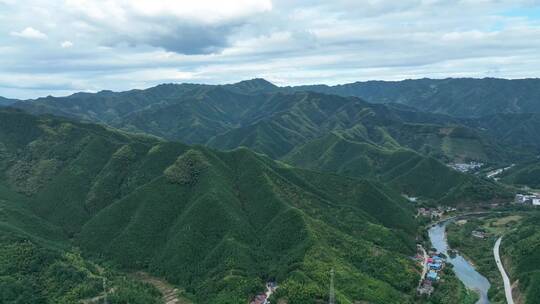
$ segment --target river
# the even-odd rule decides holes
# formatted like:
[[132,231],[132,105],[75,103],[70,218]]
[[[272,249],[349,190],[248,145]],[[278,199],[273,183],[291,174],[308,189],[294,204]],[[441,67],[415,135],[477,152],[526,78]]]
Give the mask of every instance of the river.
[[489,304],[487,293],[490,287],[490,283],[486,278],[476,271],[474,267],[465,259],[459,254],[452,258],[448,255],[448,246],[446,238],[446,226],[449,222],[442,222],[430,228],[428,232],[432,245],[438,251],[443,253],[448,256],[447,262],[451,263],[454,266],[453,269],[457,276],[463,283],[466,287],[479,293],[480,297],[476,304]]

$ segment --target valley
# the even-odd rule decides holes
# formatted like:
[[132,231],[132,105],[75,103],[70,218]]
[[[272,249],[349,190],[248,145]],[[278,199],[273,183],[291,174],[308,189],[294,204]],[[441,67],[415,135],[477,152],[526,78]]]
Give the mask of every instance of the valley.
[[[311,303],[328,301],[331,268],[335,270],[335,298],[337,303],[477,303],[503,303],[502,281],[493,256],[481,257],[477,252],[494,252],[491,242],[482,243],[481,250],[472,248],[476,244],[464,236],[472,232],[448,223],[448,243],[475,266],[450,258],[440,277],[427,287],[422,279],[430,273],[424,264],[413,261],[419,241],[427,251],[431,251],[426,225],[443,217],[475,213],[491,213],[494,217],[505,208],[519,208],[512,203],[516,194],[528,192],[523,186],[534,186],[534,146],[508,146],[512,138],[486,123],[480,126],[468,119],[437,113],[422,112],[404,105],[369,103],[361,99],[281,88],[261,79],[227,85],[161,85],[150,89],[121,92],[78,93],[67,97],[8,102],[10,106],[0,110],[0,167],[1,235],[31,242],[36,246],[56,253],[79,252],[81,261],[106,268],[111,286],[105,295],[98,281],[105,275],[90,271],[90,288],[76,285],[58,296],[66,301],[100,302],[106,295],[109,303],[242,303],[258,299],[275,303]],[[460,264],[473,273],[475,268],[492,288],[478,296],[466,280]],[[510,265],[506,242],[519,242],[504,231],[500,261]],[[534,293],[527,276],[520,285],[523,294]],[[507,269],[512,282],[523,273],[512,266]],[[261,297],[270,282],[277,282],[279,287]],[[418,282],[430,295],[417,295]],[[519,303],[533,303],[529,294]],[[57,299],[47,298],[44,303],[56,303]],[[448,253],[434,245],[438,252]]]
[[0,0],[0,291],[1,304],[540,304],[540,33],[540,0],[494,0],[472,1],[409,0],[329,1],[313,0]]

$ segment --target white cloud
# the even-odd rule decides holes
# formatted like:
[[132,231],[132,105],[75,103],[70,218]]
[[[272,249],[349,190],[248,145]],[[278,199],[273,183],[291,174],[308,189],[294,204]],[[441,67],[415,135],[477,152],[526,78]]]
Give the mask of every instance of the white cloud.
[[61,47],[64,48],[69,48],[73,47],[74,44],[70,41],[64,41],[61,43]]
[[26,27],[25,29],[19,32],[13,31],[15,32],[11,32],[11,35],[14,36],[29,39],[47,39],[47,35],[43,33],[38,30],[31,27]]
[[269,11],[272,9],[272,2],[269,0],[223,0],[219,1],[211,0],[199,0],[195,1],[189,0],[165,1],[145,0],[136,0],[134,1],[127,1],[125,7],[134,11],[140,15],[153,16],[158,16],[171,15],[183,19],[201,21],[207,23],[216,23],[228,20],[246,17],[258,13]]
[[[359,80],[462,76],[540,77],[540,18],[518,15],[529,7],[538,9],[539,0],[367,0],[193,0],[0,0],[0,23],[9,35],[0,35],[0,81],[0,95],[26,97],[86,90],[142,88],[164,82],[176,81],[222,83],[257,77],[265,77],[283,84],[324,83],[334,84]],[[42,39],[39,49],[19,37]],[[9,79],[24,79],[25,88],[7,84]],[[39,20],[39,31],[27,25],[35,25],[35,20]],[[59,45],[64,48],[71,47],[69,52],[59,50]]]
[[177,0],[173,1],[167,0],[119,0],[115,1],[105,0],[66,0],[67,7],[72,10],[78,11],[91,18],[99,20],[106,20],[110,18],[115,18],[120,21],[124,21],[134,16],[159,17],[172,16],[184,20],[208,23],[217,23],[240,18],[247,17],[254,14],[272,10],[272,0],[223,0],[219,1],[211,0]]

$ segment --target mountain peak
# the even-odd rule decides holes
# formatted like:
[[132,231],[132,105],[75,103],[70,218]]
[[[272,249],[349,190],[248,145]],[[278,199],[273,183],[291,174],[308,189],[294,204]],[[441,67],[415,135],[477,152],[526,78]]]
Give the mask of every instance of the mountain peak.
[[270,82],[262,78],[253,78],[255,79],[246,80],[233,84],[227,86],[230,86],[236,88],[243,91],[257,92],[266,91],[272,91],[278,88],[277,86]]

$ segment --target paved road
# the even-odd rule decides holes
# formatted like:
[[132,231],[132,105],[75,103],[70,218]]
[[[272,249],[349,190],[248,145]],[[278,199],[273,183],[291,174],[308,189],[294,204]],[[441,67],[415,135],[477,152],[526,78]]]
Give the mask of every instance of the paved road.
[[496,261],[497,266],[500,272],[503,279],[506,299],[508,304],[514,304],[513,298],[512,295],[512,289],[510,280],[505,270],[501,261],[499,252],[500,246],[502,239],[502,237],[498,237],[500,238],[497,240],[493,249],[493,253]]

